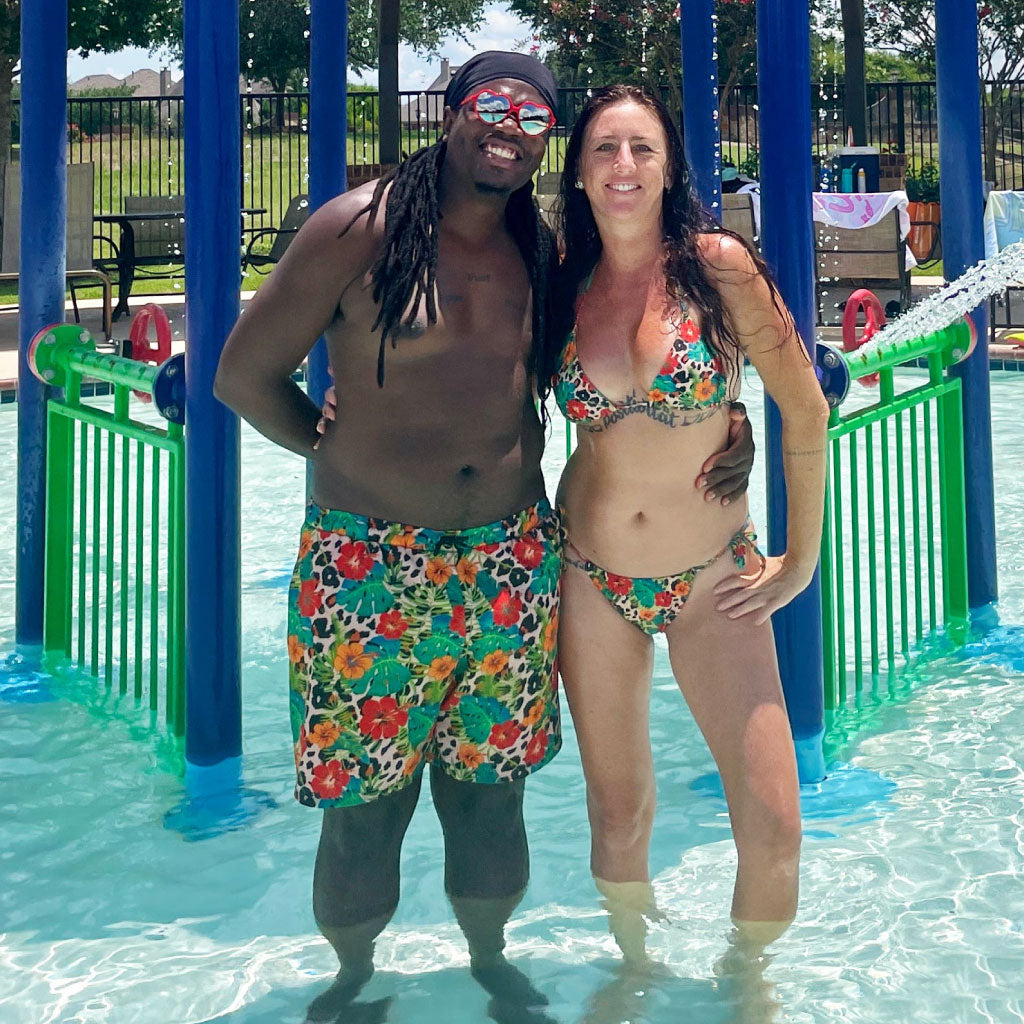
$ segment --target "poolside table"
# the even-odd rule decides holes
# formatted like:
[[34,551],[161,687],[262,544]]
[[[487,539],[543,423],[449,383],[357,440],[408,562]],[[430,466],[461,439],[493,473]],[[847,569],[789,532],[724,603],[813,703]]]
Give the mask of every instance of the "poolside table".
[[[122,314],[130,315],[129,299],[134,282],[137,267],[134,224],[146,222],[174,221],[183,220],[183,210],[170,210],[104,214],[94,215],[94,222],[118,225],[120,232],[117,258],[116,262],[118,273],[118,299],[112,315],[112,320],[117,321]],[[266,207],[247,207],[242,210],[243,216],[253,216],[267,213]],[[167,262],[177,262],[171,258]]]

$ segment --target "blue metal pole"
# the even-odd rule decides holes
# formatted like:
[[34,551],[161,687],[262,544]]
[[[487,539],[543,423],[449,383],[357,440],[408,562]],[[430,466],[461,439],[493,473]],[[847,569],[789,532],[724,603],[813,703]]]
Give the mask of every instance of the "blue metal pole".
[[[978,18],[975,0],[936,0],[936,56],[943,260],[946,280],[953,280],[984,257],[982,189],[980,94],[978,59]],[[972,314],[978,330],[977,344],[971,357],[950,371],[962,380],[967,511],[968,597],[971,608],[979,608],[998,599],[996,556],[992,439],[990,403],[987,304],[983,304]]]
[[[757,11],[759,105],[760,109],[761,233],[762,250],[805,344],[812,353],[815,335],[814,252],[811,198],[813,178],[809,149],[811,130],[809,18],[806,7],[796,16],[791,0],[759,0]],[[809,587],[773,619],[780,668],[802,782],[820,781],[824,776],[822,741],[824,733],[823,663],[820,576],[818,568]],[[787,532],[786,488],[784,483],[780,415],[775,403],[766,398],[769,554],[778,555],[785,551]]]
[[[64,321],[66,252],[67,48],[67,0],[39,0],[21,5],[21,237],[19,293],[19,329],[16,584],[16,641],[19,645],[41,646],[43,638],[43,597],[45,538],[45,476],[47,388],[32,374],[26,357],[31,339],[43,326]],[[5,225],[5,230],[18,230],[14,225]]]
[[682,45],[683,118],[685,155],[699,196],[705,207],[720,221],[721,217],[721,147],[718,105],[717,20],[715,0],[688,0],[681,5],[680,26]]
[[[310,205],[314,211],[347,189],[347,63],[348,5],[337,0],[311,0],[310,109]],[[308,358],[308,392],[313,402],[320,406],[329,381],[326,343],[321,337]]]
[[186,316],[188,343],[186,347],[186,567],[187,577],[186,620],[186,779],[191,796],[229,787],[239,777],[241,749],[240,602],[240,462],[238,418],[213,397],[213,382],[223,345],[238,316],[240,303],[241,139],[239,104],[239,8],[237,3],[185,0],[185,115]]

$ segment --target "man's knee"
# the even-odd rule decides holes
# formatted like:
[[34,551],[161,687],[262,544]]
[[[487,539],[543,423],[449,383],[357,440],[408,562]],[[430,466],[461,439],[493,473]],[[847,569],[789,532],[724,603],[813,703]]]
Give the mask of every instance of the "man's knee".
[[506,825],[513,831],[522,823],[525,778],[503,783],[480,783],[455,780],[435,763],[431,765],[430,781],[433,801],[442,825],[447,831],[448,826],[469,829],[500,829]]
[[313,897],[314,914],[320,924],[335,927],[344,927],[393,913],[399,897],[399,867],[402,842],[416,803],[419,787],[417,782],[398,793],[358,806],[326,809],[314,868]]
[[446,860],[445,887],[450,896],[480,899],[505,899],[520,896],[529,879],[529,856],[523,816],[524,780],[495,784],[460,782],[451,779],[435,766],[431,776],[432,792],[444,835]]

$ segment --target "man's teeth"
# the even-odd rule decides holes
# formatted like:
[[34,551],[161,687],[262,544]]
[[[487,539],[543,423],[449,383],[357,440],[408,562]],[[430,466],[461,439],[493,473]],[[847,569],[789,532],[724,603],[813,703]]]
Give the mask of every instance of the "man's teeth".
[[515,150],[491,145],[485,146],[485,152],[506,159],[512,160],[516,159],[518,155]]

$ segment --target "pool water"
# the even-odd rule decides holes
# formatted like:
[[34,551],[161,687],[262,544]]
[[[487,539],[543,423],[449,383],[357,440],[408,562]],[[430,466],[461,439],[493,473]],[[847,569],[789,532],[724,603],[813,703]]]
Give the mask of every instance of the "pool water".
[[[587,826],[577,748],[567,715],[565,751],[527,785],[533,882],[509,929],[509,955],[551,999],[547,1014],[521,1017],[532,1022],[870,1022],[1024,1022],[1024,567],[1024,495],[1016,423],[1024,384],[1018,374],[992,375],[1002,628],[962,653],[929,661],[902,703],[879,702],[871,721],[841,751],[842,765],[817,792],[807,792],[800,918],[775,948],[762,977],[740,985],[715,971],[724,948],[735,859],[724,802],[707,781],[713,764],[669,674],[667,650],[658,646],[651,718],[660,797],[651,862],[658,898],[669,919],[652,930],[650,948],[664,968],[646,985],[625,981],[589,876]],[[165,770],[166,745],[145,731],[143,719],[91,681],[61,681],[51,702],[0,704],[0,1019],[5,1024],[183,1024],[216,1020],[241,1024],[298,1024],[337,968],[333,953],[316,931],[309,900],[319,814],[294,804],[286,694],[285,594],[302,514],[303,465],[247,429],[243,438],[243,579],[246,784],[271,796],[277,805],[242,829],[195,842],[163,827],[162,816],[182,798],[181,781]],[[402,905],[378,945],[378,972],[348,1019],[461,1024],[488,1020],[486,996],[470,977],[462,938],[442,895],[441,834],[425,791],[404,847]],[[13,651],[14,473],[0,495],[0,654]],[[15,408],[0,410],[0,465],[15,465]],[[552,492],[565,448],[557,431],[545,465]],[[752,483],[751,514],[763,522],[764,489],[759,472]],[[752,379],[745,390],[754,418],[760,420],[760,390]],[[864,790],[868,793],[844,804],[843,792]]]

